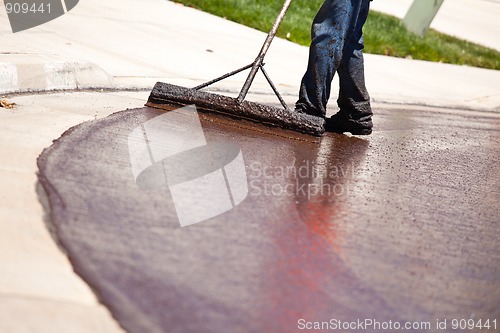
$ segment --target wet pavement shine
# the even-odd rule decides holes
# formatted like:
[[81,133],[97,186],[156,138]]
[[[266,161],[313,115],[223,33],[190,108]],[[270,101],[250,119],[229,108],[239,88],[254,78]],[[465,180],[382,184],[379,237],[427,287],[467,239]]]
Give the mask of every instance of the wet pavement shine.
[[[133,332],[296,332],[315,327],[319,331],[381,332],[410,322],[416,332],[453,332],[454,320],[495,321],[496,332],[500,323],[500,205],[500,119],[497,115],[449,110],[432,111],[403,107],[377,110],[373,136],[362,138],[330,133],[318,138],[203,113],[159,110],[151,108],[129,110],[71,128],[39,157],[39,179],[50,201],[50,223],[76,269],[126,330]],[[232,147],[226,151],[209,147]],[[180,227],[190,217],[189,226]]]

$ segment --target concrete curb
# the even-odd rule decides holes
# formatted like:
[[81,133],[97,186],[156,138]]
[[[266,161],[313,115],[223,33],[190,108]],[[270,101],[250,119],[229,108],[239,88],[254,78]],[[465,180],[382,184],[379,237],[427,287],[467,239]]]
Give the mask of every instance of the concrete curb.
[[[498,103],[499,95],[492,90],[493,84],[500,76],[500,72],[475,68],[402,59],[387,59],[379,56],[367,55],[369,62],[376,60],[371,67],[375,68],[382,65],[389,70],[384,73],[393,79],[383,78],[392,86],[396,87],[400,85],[413,88],[400,90],[388,90],[386,85],[380,87],[376,83],[380,79],[375,71],[367,71],[368,82],[375,82],[369,88],[373,103],[397,105],[416,105],[443,108],[450,108],[497,113],[500,111]],[[94,63],[82,61],[64,61],[54,58],[31,55],[0,55],[0,95],[22,93],[60,91],[69,91],[91,89],[136,90],[151,90],[157,81],[190,87],[206,82],[202,80],[174,77],[115,77],[109,74],[102,68]],[[278,103],[274,95],[266,83],[255,82],[251,94],[258,96],[256,101],[267,103]],[[468,78],[468,81],[476,81],[479,90],[467,95],[455,96],[453,82],[461,77]],[[206,90],[219,93],[233,95],[238,93],[242,82],[236,81],[222,82]],[[439,68],[442,75],[437,86],[430,82],[414,79],[424,70],[432,71]],[[281,93],[288,103],[294,103],[298,87],[283,86],[278,84]],[[398,70],[384,63],[388,61],[394,64],[401,63],[406,71],[405,75],[397,75]],[[434,88],[443,92],[438,99],[431,93]],[[338,90],[338,83],[334,79],[332,91]],[[336,108],[334,97],[330,102],[332,110]]]
[[69,90],[99,88],[113,88],[113,78],[100,67],[92,63],[78,61],[70,62],[36,56],[24,57],[17,55],[7,55],[12,59],[5,59],[5,56],[0,56],[0,93],[4,94],[9,93],[36,92],[59,90]]

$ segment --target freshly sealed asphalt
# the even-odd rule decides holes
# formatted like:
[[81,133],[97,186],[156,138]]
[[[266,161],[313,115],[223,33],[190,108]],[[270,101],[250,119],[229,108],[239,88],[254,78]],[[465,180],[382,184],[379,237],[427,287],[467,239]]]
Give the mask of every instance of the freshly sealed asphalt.
[[[319,138],[202,113],[198,114],[203,132],[197,132],[197,114],[160,118],[171,113],[150,108],[129,110],[70,129],[39,157],[39,178],[50,200],[50,218],[59,242],[67,252],[75,268],[128,332],[296,332],[308,322],[374,320],[380,322],[431,322],[432,329],[414,331],[452,332],[452,319],[500,320],[500,258],[498,225],[500,213],[500,122],[497,115],[450,110],[432,111],[400,108],[376,111],[374,135],[364,138],[328,133]],[[187,193],[174,192],[168,181],[168,164],[157,157],[170,158],[187,147],[203,148],[203,138],[207,146],[220,145],[235,148],[229,156],[207,160],[208,168],[197,168],[186,154],[185,170],[179,158],[175,164],[181,178],[225,169],[221,188],[206,179]],[[218,208],[225,213],[181,229],[178,200],[190,203],[194,213]],[[240,151],[244,161],[243,174],[225,167]],[[448,319],[447,329],[437,330],[435,321]],[[229,191],[232,206],[226,210],[222,204]],[[235,192],[247,195],[240,204],[235,199]],[[368,327],[348,331],[377,331]]]

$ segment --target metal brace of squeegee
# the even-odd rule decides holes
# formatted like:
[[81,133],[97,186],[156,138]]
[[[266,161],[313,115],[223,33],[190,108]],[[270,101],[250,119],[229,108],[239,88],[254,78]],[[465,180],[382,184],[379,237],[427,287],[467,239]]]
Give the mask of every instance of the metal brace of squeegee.
[[257,57],[254,62],[241,68],[221,76],[217,78],[195,87],[192,89],[199,90],[220,81],[239,73],[247,69],[251,69],[249,74],[237,98],[237,103],[242,103],[245,99],[248,92],[259,69],[261,70],[285,110],[290,110],[268,74],[264,68],[264,59],[283,19],[284,19],[292,0],[286,0],[263,45]]

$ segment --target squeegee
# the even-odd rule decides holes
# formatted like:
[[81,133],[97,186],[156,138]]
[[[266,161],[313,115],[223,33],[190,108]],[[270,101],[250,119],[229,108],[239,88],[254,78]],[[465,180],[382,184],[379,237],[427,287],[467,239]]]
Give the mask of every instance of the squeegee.
[[[170,104],[183,106],[193,104],[204,111],[220,113],[233,117],[245,119],[266,125],[279,127],[316,136],[323,135],[325,122],[323,118],[296,112],[288,107],[272,80],[264,68],[264,59],[277,32],[279,27],[287,12],[292,0],[286,0],[263,45],[257,57],[252,63],[193,88],[187,88],[158,81],[153,89],[148,100],[147,106],[160,108]],[[246,101],[245,99],[255,77],[260,69],[281,104],[282,108]],[[200,90],[211,85],[248,69],[250,69],[248,76],[237,98],[230,97],[207,92]]]

